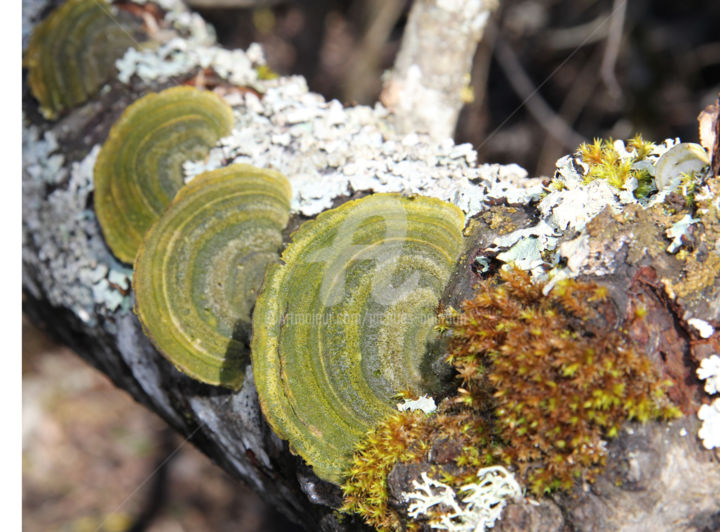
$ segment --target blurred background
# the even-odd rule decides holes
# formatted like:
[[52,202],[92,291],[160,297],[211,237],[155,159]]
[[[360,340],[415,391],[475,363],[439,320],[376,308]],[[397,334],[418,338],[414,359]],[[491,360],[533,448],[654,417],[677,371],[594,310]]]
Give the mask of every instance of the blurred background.
[[[720,3],[716,0],[631,0],[623,10],[620,0],[501,0],[476,54],[472,74],[472,102],[465,107],[456,130],[457,142],[470,142],[478,149],[480,161],[521,164],[533,175],[552,175],[555,160],[576,148],[578,136],[591,140],[594,136],[624,138],[639,132],[652,141],[678,136],[686,140],[697,140],[697,113],[716,98],[720,89]],[[220,42],[229,47],[246,47],[252,42],[262,43],[270,66],[281,74],[303,74],[312,90],[345,103],[373,104],[379,96],[382,72],[392,67],[412,1],[398,0],[300,0],[293,2],[238,0],[188,0],[216,28]],[[551,136],[546,111],[556,113],[577,135]],[[203,6],[233,3],[260,3],[260,7],[241,9],[211,9]],[[527,95],[521,89],[523,84],[539,90],[528,106],[521,106]],[[604,58],[611,76],[606,84],[601,77]]]
[[301,530],[267,505],[248,487],[233,479],[173,431],[158,417],[138,404],[125,392],[115,388],[109,380],[65,347],[55,343],[23,317],[22,343],[23,369],[22,398],[23,439],[22,469],[23,530],[35,532],[142,532],[297,532]]
[[[457,125],[456,141],[473,143],[482,162],[518,163],[534,175],[552,175],[555,159],[574,150],[580,140],[596,137],[627,138],[639,132],[652,141],[676,136],[688,141],[697,141],[697,113],[716,98],[720,89],[720,1],[631,0],[623,10],[619,0],[501,0],[475,57],[466,106]],[[69,351],[56,344],[26,320],[23,324],[23,529],[30,531],[292,531],[297,529],[261,501],[248,488],[230,478],[164,426],[163,422],[140,406]],[[347,104],[373,104],[379,97],[382,73],[393,65],[411,3],[399,0],[188,0],[216,29],[220,43],[230,48],[246,48],[252,41],[264,45],[269,66],[281,75],[305,75],[312,90]]]

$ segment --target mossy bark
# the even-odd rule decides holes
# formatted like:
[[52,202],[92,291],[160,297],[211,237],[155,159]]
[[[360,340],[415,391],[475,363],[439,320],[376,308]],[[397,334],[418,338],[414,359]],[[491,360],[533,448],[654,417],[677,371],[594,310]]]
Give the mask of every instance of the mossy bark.
[[[720,350],[718,335],[703,340],[687,324],[688,315],[717,321],[719,275],[706,282],[682,286],[685,290],[677,300],[669,299],[663,279],[675,281],[699,268],[700,258],[688,253],[684,261],[667,256],[651,240],[664,238],[664,222],[649,209],[622,220],[604,212],[602,221],[587,227],[593,253],[602,254],[602,260],[584,262],[583,277],[607,285],[619,322],[639,304],[648,312],[644,322],[628,332],[674,383],[678,393],[673,398],[685,411],[686,417],[670,424],[629,425],[609,445],[608,469],[592,487],[579,485],[571,495],[545,498],[539,506],[521,501],[507,508],[498,530],[713,530],[720,527],[720,460],[717,451],[704,450],[697,438],[698,422],[694,413],[704,396],[693,370],[698,360]],[[101,239],[96,219],[91,216],[73,223],[68,234],[51,242],[52,233],[42,231],[42,224],[65,223],[56,204],[59,196],[72,196],[72,178],[50,183],[40,180],[26,167],[23,171],[23,311],[148,408],[154,411],[231,475],[251,485],[267,501],[309,530],[347,530],[363,528],[357,519],[338,520],[334,510],[342,504],[340,488],[317,478],[270,429],[260,411],[250,366],[241,392],[200,384],[181,374],[154,349],[128,305],[110,309],[97,303],[91,313],[76,306],[77,293],[89,289],[87,281],[72,269],[80,256],[84,264],[112,264],[116,263]],[[72,164],[83,160],[93,146],[103,143],[110,128],[128,104],[147,92],[184,82],[178,76],[171,83],[113,82],[95,98],[52,123],[45,121],[24,83],[23,107],[26,125],[41,133],[53,132],[64,161],[61,172],[70,172]],[[475,282],[489,273],[482,273],[476,261],[478,255],[489,256],[494,237],[535,224],[540,215],[533,204],[492,206],[489,202],[470,224],[465,249],[444,299],[453,306],[471,295]],[[700,224],[692,236],[698,243],[712,226]],[[87,204],[78,207],[79,214],[92,209],[92,196],[87,192]],[[408,485],[390,485],[392,494],[408,490]],[[305,217],[295,214],[289,225],[295,228]],[[412,481],[411,476],[397,473],[392,478]],[[577,237],[568,232],[560,237],[560,242]],[[454,170],[460,176],[466,163]],[[46,213],[58,211],[57,220]],[[336,203],[348,200],[339,194]]]

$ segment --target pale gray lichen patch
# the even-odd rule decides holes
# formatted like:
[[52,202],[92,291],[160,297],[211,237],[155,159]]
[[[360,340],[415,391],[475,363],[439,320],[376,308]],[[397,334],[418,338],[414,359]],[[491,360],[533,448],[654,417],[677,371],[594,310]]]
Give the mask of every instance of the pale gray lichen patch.
[[93,188],[93,167],[100,148],[97,144],[85,158],[68,166],[62,155],[56,153],[59,148],[52,132],[45,133],[41,139],[35,126],[23,126],[23,267],[37,272],[24,278],[33,278],[43,286],[27,285],[37,298],[43,293],[53,306],[70,308],[84,323],[94,325],[99,314],[129,311],[131,303],[128,293],[131,271],[111,257],[106,249],[93,211],[89,208],[88,201]]
[[457,145],[450,139],[439,143],[426,135],[400,135],[387,123],[388,111],[380,105],[344,108],[336,101],[327,102],[319,95],[309,92],[303,78],[292,77],[262,82],[263,95],[261,99],[253,93],[242,94],[233,102],[236,113],[235,128],[230,136],[223,139],[204,161],[185,164],[186,179],[190,180],[195,174],[233,162],[238,162],[275,169],[288,177],[293,187],[292,211],[309,217],[332,207],[336,198],[359,192],[393,192],[431,196],[451,202],[471,216],[486,208],[486,199],[504,198],[513,203],[526,203],[539,197],[543,187],[538,180],[527,179],[527,172],[516,165],[476,165],[476,151],[469,144]]
[[666,230],[667,237],[673,240],[667,248],[667,253],[675,253],[683,244],[682,238],[686,233],[688,229],[691,225],[700,221],[701,220],[685,214],[685,216]]
[[213,46],[202,46],[181,38],[175,38],[152,50],[130,48],[116,63],[119,80],[127,84],[134,74],[146,82],[167,80],[193,71],[198,68],[212,68],[218,76],[232,84],[251,86],[257,82],[258,77],[256,67],[261,65],[252,61],[245,52],[238,50],[229,50]]
[[47,6],[47,0],[22,0],[22,49],[25,50],[30,41],[30,37],[35,26],[40,20],[40,18],[44,10]]
[[551,224],[561,230],[581,231],[589,221],[608,206],[615,212],[620,212],[622,206],[617,196],[617,191],[610,186],[606,181],[596,180],[590,183],[573,188],[560,191],[554,191],[547,195],[539,204],[539,208],[544,217],[548,218]]
[[59,184],[66,180],[68,173],[64,166],[65,160],[59,149],[59,145],[52,131],[45,132],[41,138],[37,128],[23,129],[22,145],[23,149],[23,168],[33,179],[53,185]]
[[[155,82],[164,82],[173,78],[188,74],[198,69],[212,68],[217,75],[231,84],[239,86],[254,86],[258,80],[257,68],[265,65],[264,55],[259,45],[253,43],[246,52],[238,49],[230,50],[217,46],[214,29],[197,14],[189,11],[181,1],[165,0],[160,6],[167,10],[163,21],[170,29],[152,35],[155,41],[161,43],[155,47],[129,48],[123,56],[116,61],[118,80],[128,84],[134,75],[146,83]],[[142,4],[146,1],[135,1]]]
[[[629,178],[623,189],[617,189],[601,178],[586,183],[589,166],[582,161],[579,155],[575,154],[559,158],[550,192],[537,204],[541,220],[533,227],[523,229],[496,239],[490,249],[499,260],[531,271],[535,277],[545,280],[576,276],[582,274],[599,276],[613,274],[623,259],[622,248],[627,246],[629,263],[636,263],[644,255],[654,257],[658,255],[657,244],[660,240],[648,241],[648,237],[658,231],[672,241],[662,252],[675,253],[680,249],[691,226],[701,220],[689,216],[673,218],[674,224],[667,223],[671,216],[660,216],[657,209],[663,210],[663,202],[672,201],[669,195],[674,191],[666,188],[645,198],[635,198],[633,192],[638,186],[637,179]],[[654,167],[664,154],[679,143],[679,139],[667,139],[661,143],[654,145],[645,159],[638,162],[650,175],[654,175]],[[588,231],[589,225],[602,213],[611,224],[619,225],[610,237],[603,231]],[[707,203],[709,192],[702,176],[698,176],[693,184],[696,199],[701,198]],[[635,152],[627,149],[622,141],[615,141],[614,146],[621,158],[634,157]]]

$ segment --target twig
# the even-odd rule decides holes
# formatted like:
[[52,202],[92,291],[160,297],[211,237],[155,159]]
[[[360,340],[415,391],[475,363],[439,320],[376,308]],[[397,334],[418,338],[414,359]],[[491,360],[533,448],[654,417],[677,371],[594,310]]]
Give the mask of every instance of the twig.
[[380,99],[394,113],[393,117],[397,130],[405,132],[425,132],[438,139],[444,139],[452,136],[463,101],[463,91],[468,85],[473,56],[484,31],[489,15],[497,6],[497,0],[487,0],[468,2],[457,0],[416,0],[412,6],[404,32],[400,50],[393,69],[386,79]]
[[[588,101],[596,89],[597,85],[594,80],[594,74],[597,70],[600,59],[601,51],[597,50],[582,68],[569,88],[557,112],[567,124],[574,124],[577,118],[585,107]],[[555,161],[563,155],[564,149],[554,138],[548,135],[544,139],[534,174],[541,175],[548,170],[551,174]]]
[[496,41],[495,54],[497,59],[511,86],[531,114],[543,129],[568,148],[573,150],[586,139],[574,130],[554,111],[550,107],[539,94],[538,89],[523,68],[511,47],[499,36]]
[[615,76],[615,66],[619,53],[625,19],[627,0],[614,0],[611,15],[607,43],[601,65],[601,77],[611,96],[616,99],[620,97],[622,93],[621,88]]
[[567,28],[562,28],[547,30],[544,34],[544,47],[550,50],[574,49],[581,46],[586,46],[605,39],[608,35],[610,26],[609,22],[610,16],[605,12],[589,22]]
[[386,44],[395,24],[404,10],[405,0],[373,0],[364,4],[370,20],[365,29],[359,47],[353,55],[353,66],[346,79],[344,89],[344,99],[348,101],[357,101],[367,104],[365,100],[370,96],[368,88],[368,80],[376,80],[378,67],[383,46]]

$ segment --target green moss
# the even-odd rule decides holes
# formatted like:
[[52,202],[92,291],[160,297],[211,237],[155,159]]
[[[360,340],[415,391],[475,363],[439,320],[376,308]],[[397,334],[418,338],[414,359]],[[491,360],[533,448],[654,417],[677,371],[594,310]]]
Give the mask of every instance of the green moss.
[[256,68],[257,75],[259,80],[272,80],[278,78],[279,74],[266,65],[261,65]]
[[628,141],[626,145],[629,150],[633,150],[633,156],[622,158],[615,147],[613,138],[603,140],[595,138],[592,144],[583,143],[578,149],[577,153],[589,167],[585,180],[586,184],[600,178],[619,190],[622,190],[624,185],[629,178],[633,177],[637,179],[639,185],[634,192],[635,198],[646,198],[656,190],[653,178],[647,170],[634,168],[635,163],[644,160],[653,148],[653,144],[644,140],[641,135],[637,135]]
[[416,523],[405,523],[397,512],[388,506],[388,491],[387,478],[396,464],[431,464],[432,453],[440,445],[450,443],[453,448],[447,455],[443,466],[430,465],[431,475],[448,485],[457,488],[473,481],[479,468],[493,464],[497,461],[488,450],[491,446],[491,439],[485,425],[482,411],[463,404],[461,396],[444,400],[434,414],[426,415],[421,412],[404,412],[390,415],[363,439],[356,448],[343,488],[344,498],[343,512],[351,512],[360,515],[366,523],[381,530],[406,530],[415,528]]
[[387,505],[388,497],[387,477],[397,462],[417,462],[426,451],[429,426],[424,420],[425,416],[422,412],[402,412],[390,415],[363,439],[356,447],[346,481],[343,485],[344,504],[341,511],[355,513],[361,516],[366,523],[380,530],[401,528],[401,517]]

